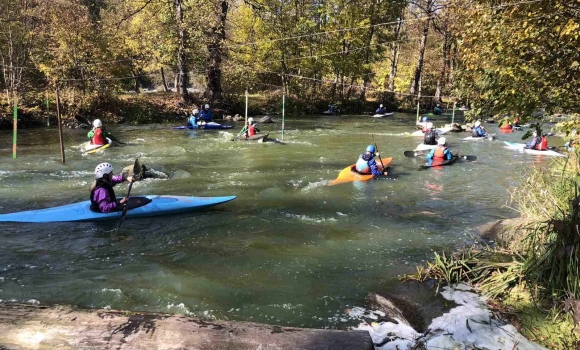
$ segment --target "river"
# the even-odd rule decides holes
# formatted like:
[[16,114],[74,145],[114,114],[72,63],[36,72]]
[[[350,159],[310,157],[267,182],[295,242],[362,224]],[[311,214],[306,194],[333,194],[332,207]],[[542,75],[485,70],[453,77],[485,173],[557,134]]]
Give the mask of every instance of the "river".
[[[549,164],[550,159],[516,153],[497,141],[458,142],[468,133],[446,135],[452,150],[479,156],[477,160],[439,169],[417,170],[421,160],[403,157],[403,150],[412,150],[421,140],[408,134],[413,131],[414,115],[399,114],[384,120],[361,116],[287,117],[284,143],[229,142],[233,132],[170,130],[169,125],[109,126],[111,133],[129,144],[84,157],[78,150],[87,130],[65,130],[66,165],[61,164],[57,129],[20,130],[18,159],[12,160],[12,132],[0,131],[0,213],[43,208],[87,200],[95,166],[102,161],[112,162],[117,173],[138,158],[143,164],[171,175],[169,180],[149,179],[134,184],[131,195],[160,194],[203,196],[238,195],[236,200],[202,212],[161,217],[126,220],[121,230],[112,236],[116,222],[27,224],[0,223],[0,299],[22,302],[59,303],[89,307],[181,313],[213,319],[241,320],[293,326],[341,328],[350,323],[344,309],[361,304],[369,291],[389,291],[399,284],[397,277],[415,270],[415,266],[428,260],[434,251],[472,243],[473,227],[497,219],[516,216],[506,205],[509,188],[518,185],[520,172],[530,163]],[[388,178],[368,182],[326,186],[372,142],[372,133],[383,157],[393,156]],[[520,142],[522,131],[502,136],[494,123],[485,126],[501,140]],[[280,139],[280,123],[259,125],[262,131]],[[118,197],[127,192],[127,184],[116,186]],[[442,116],[434,122],[438,126],[450,120]]]

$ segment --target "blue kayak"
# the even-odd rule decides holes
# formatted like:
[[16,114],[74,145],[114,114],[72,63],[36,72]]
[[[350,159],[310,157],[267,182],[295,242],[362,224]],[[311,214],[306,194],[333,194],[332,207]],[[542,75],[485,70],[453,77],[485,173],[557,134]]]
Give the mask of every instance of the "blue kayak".
[[198,125],[193,126],[190,124],[186,126],[181,126],[173,127],[173,129],[178,130],[215,130],[226,129],[230,129],[234,127],[234,125],[226,125],[213,122],[209,122],[209,123]]
[[[142,197],[130,197],[126,217],[147,217],[188,212],[206,208],[234,200],[237,196],[211,197],[195,197],[160,195],[150,195]],[[90,221],[96,221],[118,219],[122,216],[122,212],[118,211],[110,213],[101,213],[90,210],[90,200],[77,203],[51,208],[27,211],[5,214],[0,214],[0,222],[32,222],[36,223],[53,222]]]

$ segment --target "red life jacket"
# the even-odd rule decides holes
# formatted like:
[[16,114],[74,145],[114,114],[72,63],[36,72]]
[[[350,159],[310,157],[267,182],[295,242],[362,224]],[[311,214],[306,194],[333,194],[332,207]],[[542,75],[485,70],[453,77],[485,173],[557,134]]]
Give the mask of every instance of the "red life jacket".
[[539,150],[547,150],[548,148],[548,142],[546,137],[542,137],[541,140],[540,144],[536,146],[536,149]]
[[107,144],[107,141],[101,128],[97,128],[94,133],[93,139],[91,141],[92,144],[97,145],[103,145]]
[[256,134],[255,131],[255,125],[253,125],[248,128],[248,137],[253,136]]
[[436,160],[444,160],[445,158],[445,150],[448,148],[444,146],[437,146],[435,149],[433,159]]

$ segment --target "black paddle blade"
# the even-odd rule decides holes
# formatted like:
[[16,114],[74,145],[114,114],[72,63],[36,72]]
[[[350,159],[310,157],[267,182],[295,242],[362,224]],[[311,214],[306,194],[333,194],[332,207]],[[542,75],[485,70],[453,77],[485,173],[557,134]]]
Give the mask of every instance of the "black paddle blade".
[[133,174],[136,175],[140,173],[141,171],[141,166],[139,161],[138,158],[135,161],[133,168]]
[[424,154],[417,151],[404,151],[404,156],[407,157],[411,157],[424,156]]
[[459,158],[465,160],[469,161],[473,161],[477,160],[477,156],[469,155],[462,155],[460,156],[459,157]]

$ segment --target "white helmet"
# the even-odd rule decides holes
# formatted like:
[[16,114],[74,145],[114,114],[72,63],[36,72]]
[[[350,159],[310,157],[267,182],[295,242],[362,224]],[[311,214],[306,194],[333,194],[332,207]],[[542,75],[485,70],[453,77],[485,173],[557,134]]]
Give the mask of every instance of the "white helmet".
[[113,172],[113,166],[109,163],[102,163],[98,165],[97,165],[95,169],[95,178],[98,179],[102,178],[105,174],[109,174],[109,173]]
[[384,107],[383,106],[383,104],[380,104],[380,108]]
[[207,109],[209,109],[210,108],[209,104],[205,104],[204,108]]
[[440,137],[437,141],[438,145],[445,145],[446,143],[446,138],[444,137]]
[[432,129],[434,126],[432,122],[428,122],[427,127],[428,129]]
[[248,117],[248,122],[249,124],[253,123],[254,120],[251,116],[249,119]]
[[95,119],[93,122],[93,127],[97,128],[102,127],[102,123],[100,119]]
[[196,107],[196,109],[193,109],[192,113],[194,114],[194,115],[199,113],[199,111]]
[[474,125],[476,127],[480,126],[481,124],[481,122],[480,121],[476,121]]

